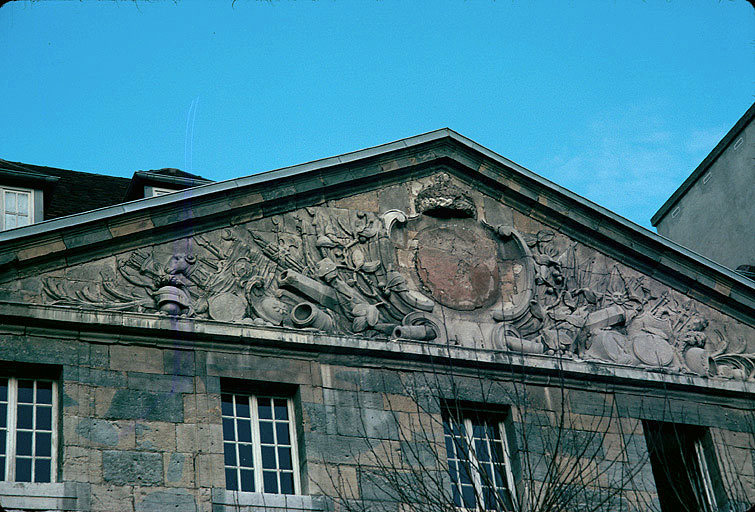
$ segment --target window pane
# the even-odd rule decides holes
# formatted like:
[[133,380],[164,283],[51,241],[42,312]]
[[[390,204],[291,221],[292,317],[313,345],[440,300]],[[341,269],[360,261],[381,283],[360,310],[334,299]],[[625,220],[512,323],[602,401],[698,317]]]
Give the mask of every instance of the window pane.
[[277,444],[290,444],[289,429],[288,423],[276,423],[276,428]]
[[260,419],[272,419],[272,409],[270,404],[271,400],[268,398],[258,398],[258,414]]
[[32,420],[33,418],[33,405],[25,405],[19,404],[17,408],[18,413],[17,424],[17,428],[22,429],[33,429],[33,424]]
[[4,430],[0,430],[0,455],[5,455],[6,453],[6,431]]
[[457,464],[453,461],[449,461],[448,466],[448,470],[449,476],[452,482],[452,483],[456,483],[459,481],[459,477],[457,469]]
[[21,227],[29,225],[29,217],[27,216],[17,216],[17,227]]
[[18,431],[16,438],[16,451],[17,455],[23,455],[32,456],[32,432]]
[[236,462],[236,444],[226,442],[224,445],[224,464],[228,466],[233,466],[237,465]]
[[248,470],[241,470],[241,491],[255,492],[254,483],[254,476],[252,471]]
[[262,460],[263,468],[268,469],[276,469],[277,465],[276,464],[275,450],[274,447],[268,446],[262,446],[261,448]]
[[222,414],[224,416],[233,416],[233,399],[232,395],[228,394],[223,394],[221,398]]
[[460,508],[462,506],[461,499],[461,494],[458,485],[452,485],[452,491],[454,504],[455,506]]
[[496,494],[489,488],[484,488],[482,494],[483,503],[486,510],[498,510],[496,506]]
[[52,382],[46,381],[37,381],[37,404],[52,404]]
[[497,464],[494,471],[495,481],[495,485],[498,487],[507,487],[504,481],[504,476],[505,466]]
[[35,452],[35,456],[47,457],[51,457],[51,433],[43,432],[37,432],[36,435]]
[[253,462],[253,458],[252,445],[243,445],[239,445],[239,459],[240,457],[239,465],[243,467],[250,467],[250,468],[254,466]]
[[471,476],[471,470],[468,463],[464,463],[460,464],[460,480],[462,484],[471,484],[472,481]]
[[238,491],[237,473],[236,469],[228,468],[225,470],[226,478],[226,489],[234,491]]
[[28,214],[29,206],[29,193],[17,193],[17,212],[20,214]]
[[475,440],[475,454],[480,462],[487,462],[490,460],[487,443],[481,440]]
[[251,425],[250,420],[246,419],[237,419],[238,439],[239,442],[246,442],[248,443],[252,441],[251,434]]
[[250,413],[248,397],[242,396],[237,396],[236,409],[236,416],[246,418],[250,418]]
[[34,482],[51,482],[51,459],[36,459],[35,462],[35,469]]
[[465,509],[466,508],[474,508],[476,503],[474,489],[471,485],[462,485],[462,496]]
[[277,472],[265,471],[263,472],[264,486],[264,492],[271,493],[278,493]]
[[273,424],[270,422],[260,422],[260,439],[261,443],[266,444],[274,444],[273,431]]
[[31,459],[25,458],[16,458],[16,481],[23,482],[31,482],[31,470],[32,468]]
[[18,402],[29,403],[33,403],[33,380],[18,380]]
[[281,473],[280,477],[281,483],[281,487],[280,492],[283,494],[294,494],[294,482],[293,473]]
[[283,399],[274,399],[275,409],[275,418],[279,420],[288,420],[288,415],[287,400]]
[[41,430],[51,430],[52,426],[52,407],[37,407],[36,418],[36,429]]
[[7,404],[3,403],[0,403],[0,428],[5,428],[7,425]]
[[5,481],[5,468],[6,460],[4,456],[0,456],[0,481]]
[[445,441],[447,457],[450,458],[455,458],[456,454],[454,442],[452,437],[451,437],[447,435],[445,437]]
[[223,438],[227,441],[231,441],[235,440],[234,425],[232,419],[225,418],[224,417],[222,421],[223,425]]
[[497,462],[504,462],[504,458],[503,445],[501,442],[496,442],[493,446],[493,460]]
[[8,379],[0,379],[0,402],[7,402],[8,396]]
[[291,453],[291,449],[287,447],[278,447],[278,459],[279,469],[290,470],[292,469]]
[[16,213],[16,193],[12,192],[7,192],[6,190],[5,195],[5,212]]
[[494,478],[494,472],[492,466],[489,464],[481,464],[480,468],[480,477],[481,485],[485,488],[491,489],[495,485]]

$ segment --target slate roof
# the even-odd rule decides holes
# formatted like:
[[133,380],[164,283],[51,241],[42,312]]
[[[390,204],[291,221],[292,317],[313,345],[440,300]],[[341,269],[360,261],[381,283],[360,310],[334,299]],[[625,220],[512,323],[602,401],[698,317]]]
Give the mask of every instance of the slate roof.
[[47,220],[101,208],[114,205],[123,201],[131,181],[129,178],[124,178],[91,173],[13,162],[0,159],[0,169],[5,169],[38,175],[53,176],[58,178],[52,186],[52,193],[45,195],[44,215]]
[[198,175],[193,174],[174,168],[164,168],[160,169],[147,171],[150,173],[173,177],[182,178],[208,182],[211,181]]
[[[132,199],[141,199],[143,192],[141,186],[148,183],[170,188],[183,189],[212,182],[203,177],[174,168],[167,168],[145,171],[135,171],[133,178],[127,178],[14,162],[0,159],[0,183],[10,178],[13,185],[45,189],[44,221],[116,205]],[[55,179],[44,179],[51,176]]]
[[136,171],[131,179],[131,183],[125,195],[122,197],[121,202],[144,198],[144,187],[148,185],[160,188],[165,188],[177,190],[181,190],[211,183],[212,181],[197,175],[193,174],[174,168],[165,168],[161,169],[146,171]]

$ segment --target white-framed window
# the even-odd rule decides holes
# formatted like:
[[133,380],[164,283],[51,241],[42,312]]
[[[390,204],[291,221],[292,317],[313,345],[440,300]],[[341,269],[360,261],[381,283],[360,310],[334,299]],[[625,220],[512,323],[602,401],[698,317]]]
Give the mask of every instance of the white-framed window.
[[224,461],[227,490],[279,494],[300,494],[300,488],[296,434],[293,405],[291,399],[284,397],[234,393],[222,393],[222,414],[224,449]]
[[51,380],[33,379],[10,377],[0,377],[0,481],[23,482],[55,482],[57,477],[56,457],[57,451],[57,383]]
[[461,509],[478,511],[491,510],[514,510],[516,498],[508,444],[502,415],[468,409],[452,407],[445,411],[443,419],[444,434],[452,496],[455,505]]
[[0,187],[0,230],[6,230],[29,225],[34,223],[34,191],[29,189],[17,188]]
[[178,191],[175,189],[164,188],[149,186],[145,186],[145,197],[155,197],[170,194]]

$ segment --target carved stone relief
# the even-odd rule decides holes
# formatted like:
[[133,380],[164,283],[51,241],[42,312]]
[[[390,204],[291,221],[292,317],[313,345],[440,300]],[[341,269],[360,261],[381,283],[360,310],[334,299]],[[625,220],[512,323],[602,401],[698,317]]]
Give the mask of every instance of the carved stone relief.
[[86,284],[52,276],[44,279],[44,301],[85,308],[146,312],[373,337],[401,338],[437,343],[468,344],[493,349],[739,379],[755,379],[755,342],[746,338],[754,332],[746,326],[731,328],[734,322],[719,313],[543,226],[522,233],[509,223],[493,225],[486,221],[476,192],[457,184],[447,175],[442,174],[414,195],[415,216],[396,210],[379,214],[337,208],[313,207],[119,255],[115,260],[116,271]]

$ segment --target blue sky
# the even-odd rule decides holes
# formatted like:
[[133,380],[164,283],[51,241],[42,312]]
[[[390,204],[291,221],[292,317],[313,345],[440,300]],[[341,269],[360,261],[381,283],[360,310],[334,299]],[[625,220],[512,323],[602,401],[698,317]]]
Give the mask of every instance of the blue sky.
[[368,147],[446,126],[599,204],[648,228],[651,216],[755,100],[755,10],[745,0],[635,1],[435,0],[431,2],[312,0],[179,2],[81,1],[10,2],[0,9],[0,159],[131,177],[134,170],[176,167],[219,181]]

